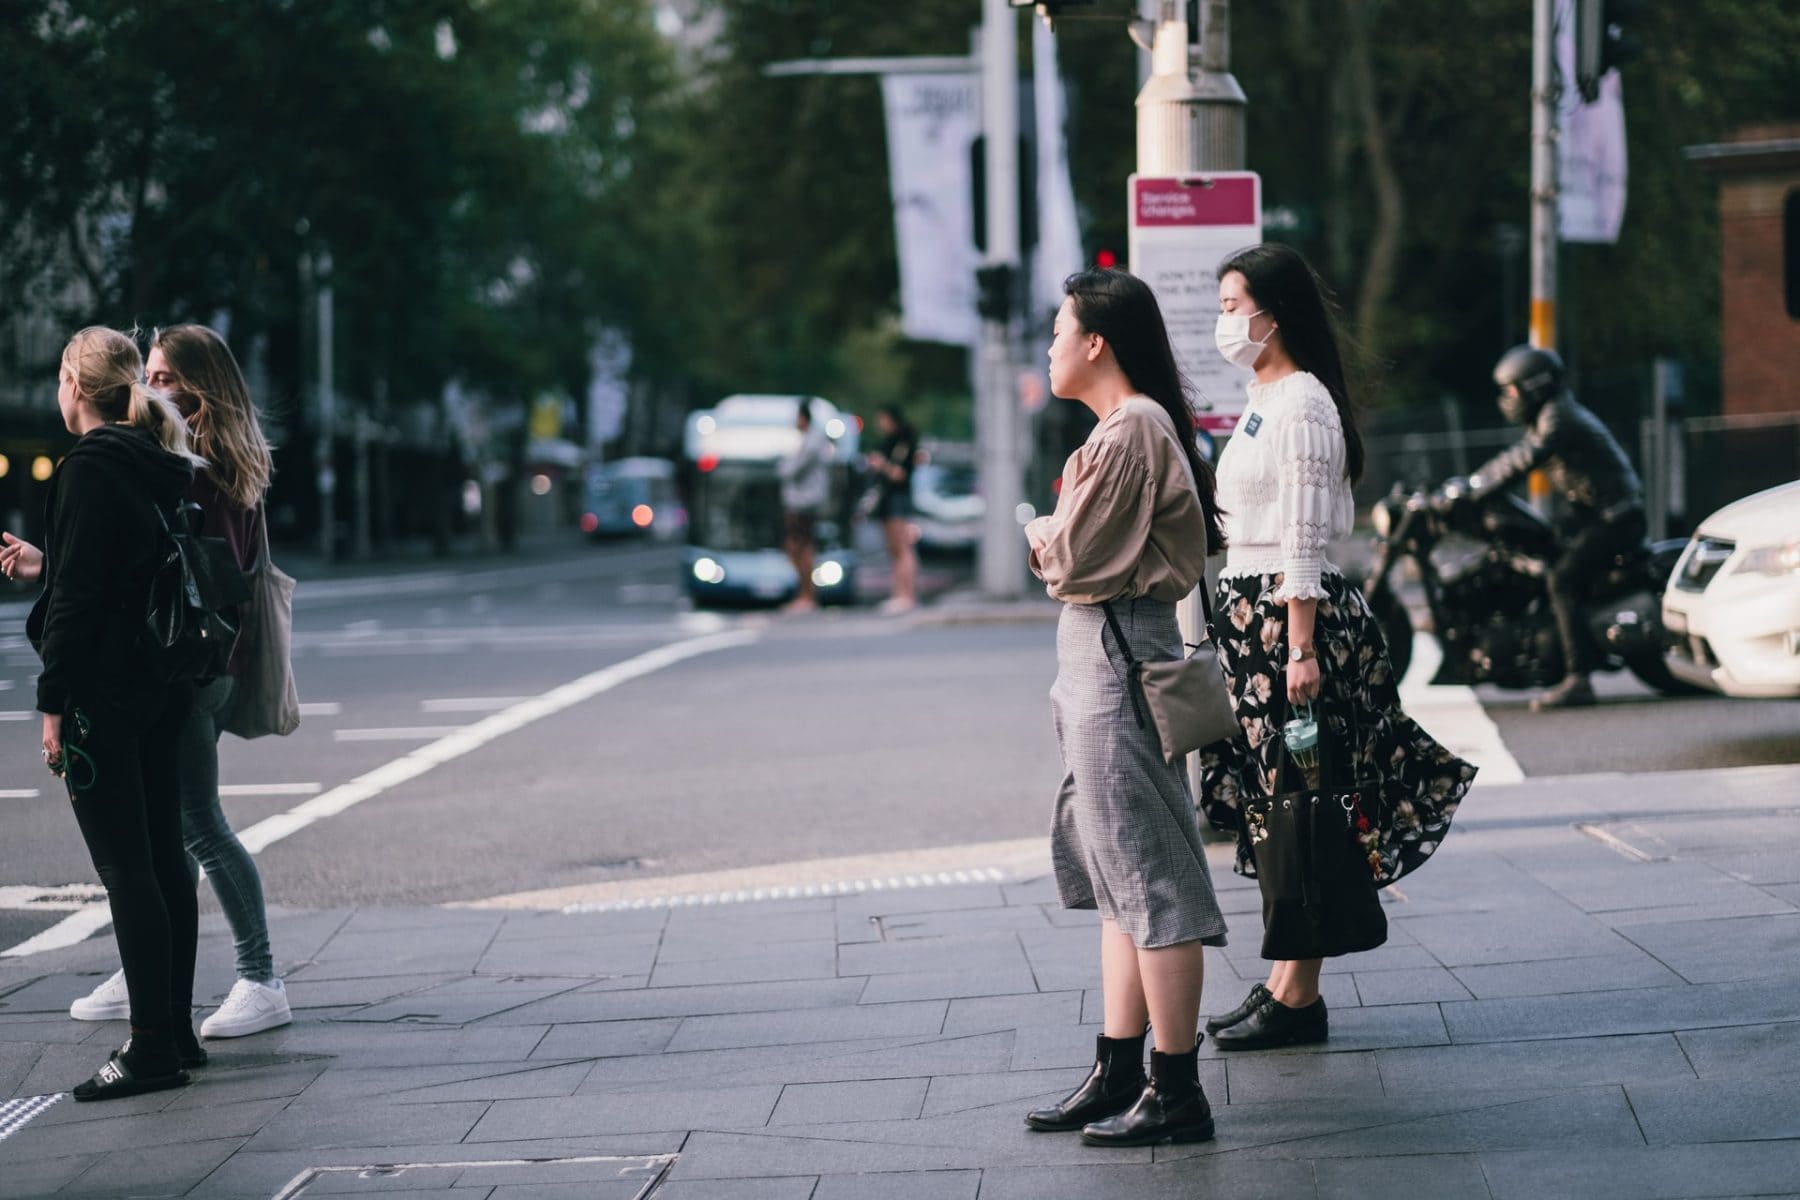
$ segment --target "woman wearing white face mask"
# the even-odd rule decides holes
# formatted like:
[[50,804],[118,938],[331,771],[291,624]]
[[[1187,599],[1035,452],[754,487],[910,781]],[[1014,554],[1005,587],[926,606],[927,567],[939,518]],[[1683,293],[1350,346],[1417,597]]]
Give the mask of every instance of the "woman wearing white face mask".
[[[1354,514],[1351,486],[1360,476],[1364,457],[1325,290],[1300,254],[1281,244],[1264,244],[1236,253],[1219,268],[1221,311],[1216,330],[1217,349],[1230,362],[1255,372],[1247,406],[1218,464],[1218,491],[1229,549],[1214,605],[1220,654],[1242,735],[1202,751],[1202,806],[1215,826],[1239,834],[1238,871],[1254,874],[1254,861],[1238,802],[1276,793],[1278,731],[1291,706],[1319,702],[1320,735],[1344,747],[1357,784],[1372,783],[1373,826],[1380,836],[1374,877],[1383,886],[1424,861],[1437,847],[1476,770],[1440,746],[1402,712],[1384,636],[1361,595],[1326,558],[1328,544],[1349,534]],[[1274,962],[1266,983],[1256,985],[1241,1006],[1206,1023],[1221,1051],[1326,1041],[1329,1019],[1318,987],[1322,959]],[[1295,939],[1282,929],[1265,928],[1264,954]]]

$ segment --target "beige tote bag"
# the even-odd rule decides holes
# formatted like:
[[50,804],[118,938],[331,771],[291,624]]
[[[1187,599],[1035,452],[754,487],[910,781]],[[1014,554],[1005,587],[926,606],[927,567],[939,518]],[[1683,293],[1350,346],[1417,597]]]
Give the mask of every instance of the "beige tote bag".
[[299,726],[299,704],[291,660],[293,579],[274,565],[271,559],[265,510],[258,508],[259,554],[256,566],[245,575],[252,595],[243,608],[239,644],[244,650],[243,668],[237,678],[236,691],[223,728],[238,737],[249,739],[270,735],[287,736]]

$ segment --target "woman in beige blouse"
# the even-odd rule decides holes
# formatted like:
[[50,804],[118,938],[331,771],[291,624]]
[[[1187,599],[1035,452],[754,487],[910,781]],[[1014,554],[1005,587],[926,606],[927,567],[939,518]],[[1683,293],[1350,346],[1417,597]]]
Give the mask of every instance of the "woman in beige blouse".
[[[1154,294],[1126,272],[1095,270],[1070,277],[1049,353],[1051,391],[1092,409],[1100,424],[1066,464],[1056,511],[1027,525],[1031,568],[1065,606],[1058,627],[1058,677],[1050,695],[1065,772],[1055,807],[1052,850],[1063,906],[1100,910],[1104,1024],[1092,1072],[1075,1093],[1026,1117],[1027,1126],[1040,1131],[1079,1130],[1088,1144],[1129,1146],[1206,1140],[1213,1135],[1213,1117],[1197,1077],[1197,1025],[1203,975],[1202,946],[1225,944],[1225,927],[1213,890],[1183,769],[1164,760],[1153,729],[1138,726],[1125,681],[1126,648],[1141,661],[1172,659],[1183,654],[1173,606],[1202,580],[1208,550],[1223,546],[1210,469],[1198,453],[1185,390]],[[1148,1082],[1142,1064],[1147,1024],[1156,1037]]]

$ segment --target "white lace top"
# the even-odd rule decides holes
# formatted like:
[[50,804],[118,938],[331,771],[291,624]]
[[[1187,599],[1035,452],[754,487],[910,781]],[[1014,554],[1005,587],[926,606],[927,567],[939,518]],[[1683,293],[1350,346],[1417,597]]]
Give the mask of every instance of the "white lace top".
[[1323,572],[1338,570],[1324,558],[1328,544],[1349,534],[1354,520],[1354,503],[1346,470],[1346,448],[1337,407],[1324,385],[1310,373],[1298,371],[1272,383],[1248,385],[1249,401],[1217,465],[1217,493],[1228,541],[1224,577],[1282,573],[1284,578],[1275,595],[1278,600],[1323,598]]

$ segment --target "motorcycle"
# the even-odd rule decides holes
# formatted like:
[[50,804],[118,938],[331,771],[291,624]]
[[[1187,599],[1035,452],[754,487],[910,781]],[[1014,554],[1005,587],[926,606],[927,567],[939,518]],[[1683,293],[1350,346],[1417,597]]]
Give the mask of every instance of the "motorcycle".
[[[1557,538],[1550,522],[1518,497],[1503,492],[1476,500],[1465,479],[1448,481],[1435,496],[1399,485],[1370,511],[1377,538],[1375,559],[1362,585],[1365,598],[1385,631],[1396,676],[1404,676],[1412,657],[1413,633],[1410,617],[1395,589],[1394,577],[1404,561],[1413,564],[1444,656],[1431,683],[1463,685],[1490,683],[1510,690],[1552,686],[1565,676],[1563,656],[1547,589],[1548,572],[1557,555]],[[1626,669],[1651,688],[1668,695],[1692,690],[1670,673],[1664,661],[1660,597],[1686,542],[1673,538],[1618,556],[1590,593],[1584,626],[1601,652],[1603,670]],[[1478,552],[1448,568],[1434,552],[1453,534],[1479,542]]]

